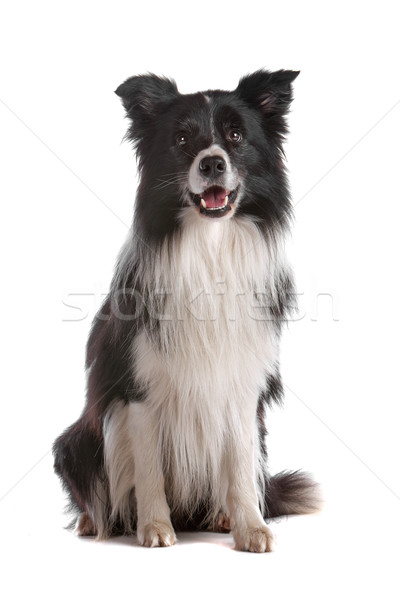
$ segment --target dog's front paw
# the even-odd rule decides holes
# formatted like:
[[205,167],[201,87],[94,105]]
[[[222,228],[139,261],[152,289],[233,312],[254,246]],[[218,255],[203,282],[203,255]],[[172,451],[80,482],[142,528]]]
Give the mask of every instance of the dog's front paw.
[[257,553],[270,552],[272,548],[272,544],[273,536],[269,529],[265,526],[251,528],[238,532],[239,531],[234,532],[235,546],[237,550],[253,552]]
[[138,540],[141,545],[149,547],[165,547],[170,546],[176,543],[176,536],[171,524],[159,521],[154,521],[156,522],[149,523],[142,527],[138,527],[137,534]]

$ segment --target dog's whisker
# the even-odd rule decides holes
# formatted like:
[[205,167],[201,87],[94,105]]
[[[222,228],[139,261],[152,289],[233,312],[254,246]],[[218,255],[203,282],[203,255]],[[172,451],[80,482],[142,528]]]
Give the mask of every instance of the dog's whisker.
[[187,180],[187,173],[185,176],[181,175],[162,180],[160,179],[159,178],[160,183],[154,186],[153,185],[153,189],[162,189],[171,185],[181,184],[186,182]]

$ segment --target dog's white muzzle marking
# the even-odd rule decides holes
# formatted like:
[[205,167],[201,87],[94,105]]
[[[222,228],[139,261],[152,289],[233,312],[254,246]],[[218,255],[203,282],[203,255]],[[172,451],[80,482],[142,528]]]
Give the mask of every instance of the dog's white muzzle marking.
[[224,173],[220,177],[218,181],[218,185],[228,190],[233,190],[238,186],[239,178],[237,170],[233,167],[228,154],[222,147],[217,144],[214,144],[209,147],[199,152],[193,161],[189,171],[188,180],[188,186],[191,193],[200,195],[203,191],[209,187],[211,183],[210,180],[202,175],[199,167],[200,163],[204,158],[214,156],[219,156],[226,162],[226,168]]

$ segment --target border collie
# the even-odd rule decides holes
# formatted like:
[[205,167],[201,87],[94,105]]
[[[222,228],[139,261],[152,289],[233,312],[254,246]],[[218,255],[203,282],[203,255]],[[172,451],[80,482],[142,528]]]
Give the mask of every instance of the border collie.
[[234,92],[215,90],[182,95],[172,80],[150,74],[129,78],[116,89],[131,123],[127,135],[136,148],[140,173],[133,225],[117,262],[109,294],[94,321],[87,346],[87,402],[81,417],[58,438],[54,444],[55,468],[78,515],[76,530],[79,535],[96,535],[100,540],[114,534],[136,534],[143,546],[169,546],[176,542],[175,529],[231,530],[237,549],[263,553],[271,549],[271,534],[264,520],[280,515],[307,513],[319,508],[315,483],[302,472],[283,472],[272,477],[267,470],[265,413],[269,403],[282,401],[282,385],[279,373],[279,343],[282,326],[293,306],[294,286],[283,248],[291,217],[291,207],[282,146],[287,129],[285,118],[292,98],[292,83],[299,72],[261,70],[242,78]]

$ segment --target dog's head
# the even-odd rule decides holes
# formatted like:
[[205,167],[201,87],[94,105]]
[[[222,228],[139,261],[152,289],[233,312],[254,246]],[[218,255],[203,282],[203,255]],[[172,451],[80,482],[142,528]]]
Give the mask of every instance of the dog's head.
[[179,93],[175,83],[171,80],[153,75],[134,76],[121,84],[116,91],[121,98],[131,123],[127,134],[137,148],[141,177],[136,210],[148,235],[163,236],[179,225],[181,214],[186,210],[196,211],[200,219],[225,219],[246,214],[267,224],[281,220],[290,209],[282,158],[282,144],[286,128],[285,117],[292,98],[291,84],[299,72],[282,70],[276,72],[258,71],[241,79],[237,88],[232,92],[214,90],[185,95]]

